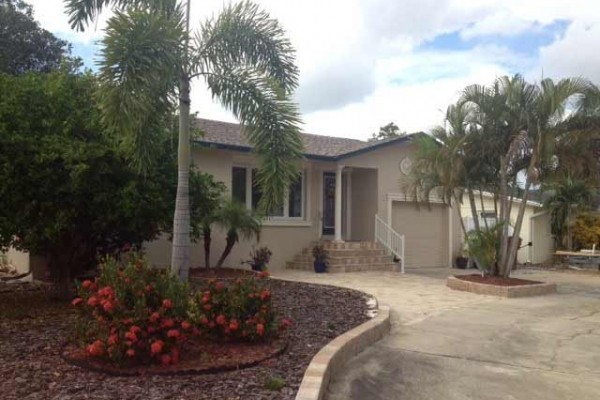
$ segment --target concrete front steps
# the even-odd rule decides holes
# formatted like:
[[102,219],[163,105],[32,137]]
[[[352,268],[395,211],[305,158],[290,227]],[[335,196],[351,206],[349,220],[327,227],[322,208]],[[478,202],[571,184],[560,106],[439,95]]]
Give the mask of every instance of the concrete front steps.
[[[387,253],[385,249],[377,243],[364,241],[342,242],[323,241],[322,243],[327,251],[329,256],[328,261],[328,272],[348,272],[371,271],[394,271],[399,268],[398,264],[393,261],[393,257]],[[286,268],[288,269],[314,271],[312,249],[316,242],[303,249],[301,253],[295,256],[293,260],[287,263]]]

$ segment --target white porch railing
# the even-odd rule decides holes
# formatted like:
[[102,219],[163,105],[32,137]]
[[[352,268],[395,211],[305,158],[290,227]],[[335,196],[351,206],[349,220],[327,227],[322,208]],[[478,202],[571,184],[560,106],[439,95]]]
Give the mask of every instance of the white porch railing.
[[405,262],[404,261],[405,239],[404,235],[401,235],[392,229],[393,228],[384,221],[377,215],[375,215],[375,241],[381,244],[397,258],[400,260],[401,269],[401,273],[404,273]]

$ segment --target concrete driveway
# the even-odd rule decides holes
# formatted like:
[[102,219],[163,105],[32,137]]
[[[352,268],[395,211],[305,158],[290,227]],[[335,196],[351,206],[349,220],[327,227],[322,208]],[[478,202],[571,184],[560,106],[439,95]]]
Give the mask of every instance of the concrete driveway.
[[600,400],[600,275],[533,271],[516,272],[513,276],[558,283],[559,294],[521,299],[504,299],[453,291],[445,287],[445,277],[457,271],[442,269],[409,270],[406,275],[391,273],[356,273],[319,275],[299,272],[283,272],[277,275],[283,278],[352,287],[372,294],[392,308],[392,331],[390,335],[354,358],[330,385],[328,400],[354,399],[359,400],[379,399],[434,400],[493,399]]

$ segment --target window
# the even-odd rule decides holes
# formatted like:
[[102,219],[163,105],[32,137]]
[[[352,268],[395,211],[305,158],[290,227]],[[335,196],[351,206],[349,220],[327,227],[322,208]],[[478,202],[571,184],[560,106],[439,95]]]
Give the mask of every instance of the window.
[[[262,194],[256,178],[257,173],[257,169],[237,166],[232,168],[232,197],[237,200],[246,205],[248,209],[257,210]],[[298,179],[291,184],[285,198],[283,203],[279,209],[270,214],[271,218],[300,219],[304,217],[305,197],[305,184],[304,171],[298,178]]]
[[238,201],[243,204],[246,204],[246,168],[238,167],[233,167],[232,174],[232,198]]

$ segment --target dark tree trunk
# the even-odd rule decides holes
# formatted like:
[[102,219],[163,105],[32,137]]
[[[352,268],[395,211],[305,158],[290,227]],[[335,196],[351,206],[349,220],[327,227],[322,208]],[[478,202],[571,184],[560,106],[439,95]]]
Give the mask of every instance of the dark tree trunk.
[[210,259],[211,237],[211,231],[210,227],[204,227],[203,230],[203,243],[204,247],[205,263],[205,267],[207,270],[210,269]]

